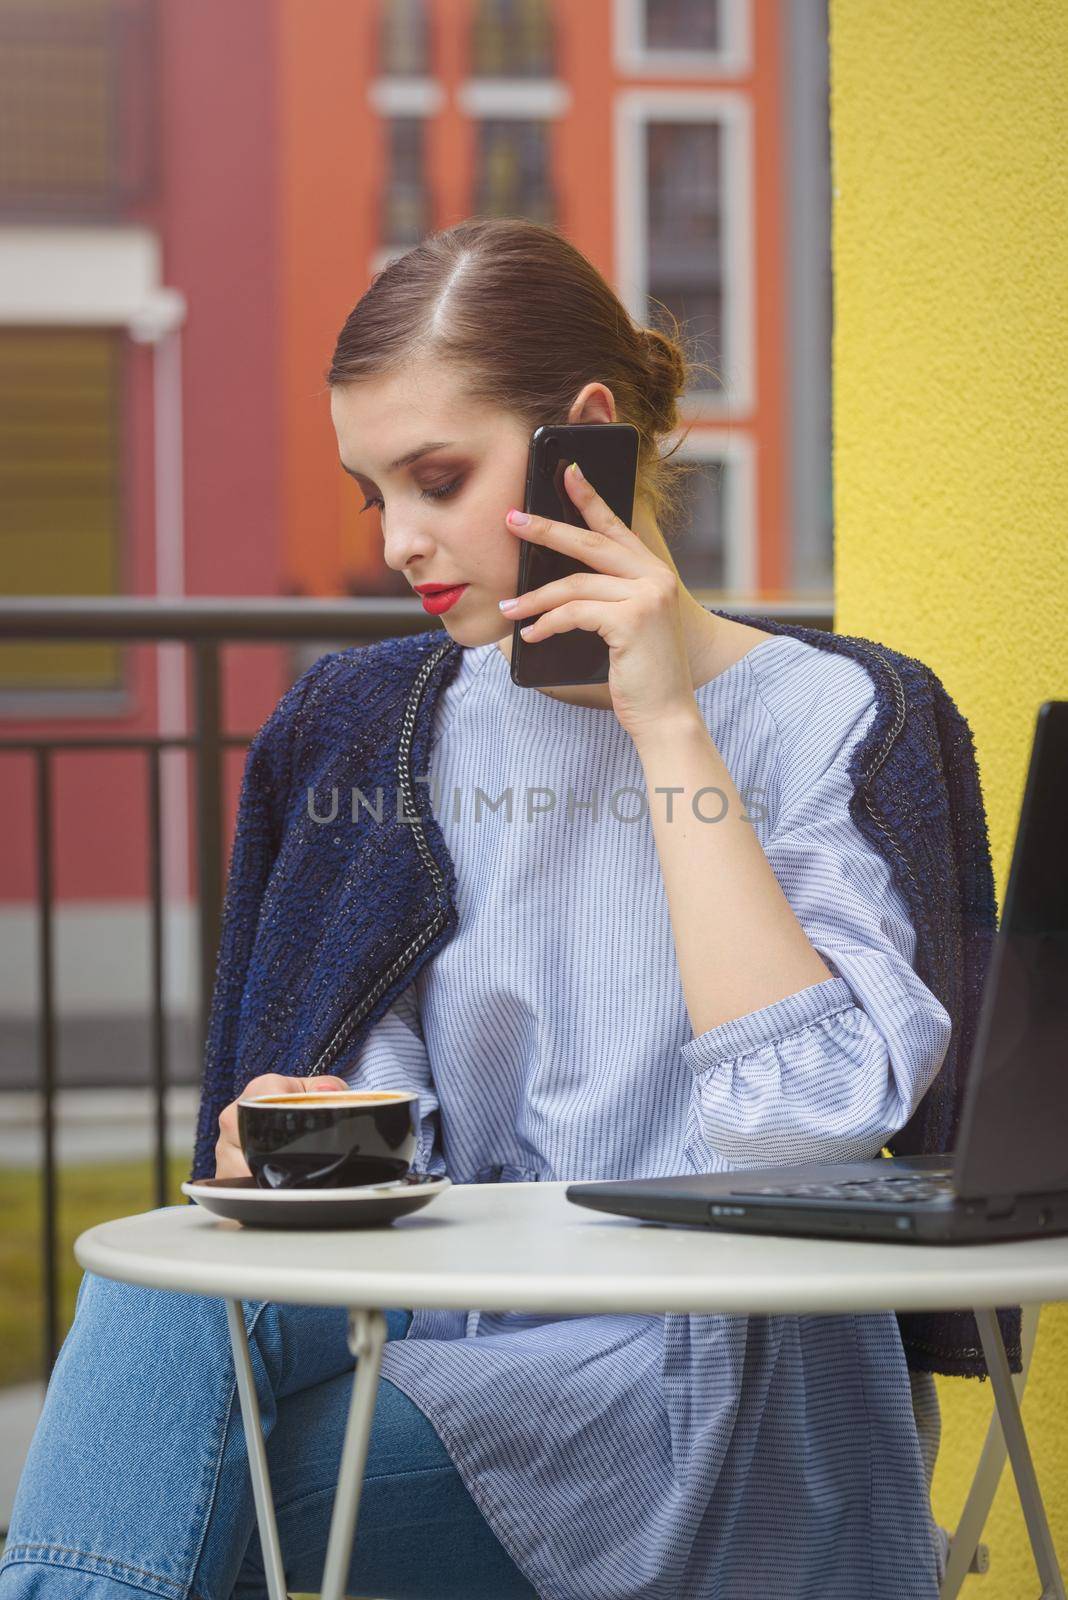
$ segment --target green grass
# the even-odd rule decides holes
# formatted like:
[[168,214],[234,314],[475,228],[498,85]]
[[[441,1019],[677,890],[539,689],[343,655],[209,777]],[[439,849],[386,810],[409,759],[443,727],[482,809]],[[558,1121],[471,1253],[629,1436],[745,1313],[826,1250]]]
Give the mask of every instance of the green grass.
[[[41,1178],[37,1172],[0,1171],[0,1203],[3,1226],[0,1235],[0,1387],[42,1378],[44,1320]],[[82,1272],[73,1255],[73,1242],[81,1232],[102,1221],[155,1208],[153,1164],[147,1160],[113,1165],[96,1164],[62,1167],[57,1172],[57,1240],[60,1286],[59,1336],[61,1341],[70,1325]],[[188,1177],[189,1159],[175,1157],[169,1161],[167,1204],[182,1202],[179,1185]]]

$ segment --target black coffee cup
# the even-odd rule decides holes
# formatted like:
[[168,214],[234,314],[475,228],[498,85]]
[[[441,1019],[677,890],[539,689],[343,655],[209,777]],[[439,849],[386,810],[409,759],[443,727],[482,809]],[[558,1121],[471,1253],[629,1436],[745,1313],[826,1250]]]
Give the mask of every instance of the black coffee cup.
[[238,1101],[238,1137],[255,1184],[267,1189],[359,1186],[401,1179],[407,1175],[416,1151],[419,1122],[419,1099],[413,1091],[321,1091],[269,1094]]

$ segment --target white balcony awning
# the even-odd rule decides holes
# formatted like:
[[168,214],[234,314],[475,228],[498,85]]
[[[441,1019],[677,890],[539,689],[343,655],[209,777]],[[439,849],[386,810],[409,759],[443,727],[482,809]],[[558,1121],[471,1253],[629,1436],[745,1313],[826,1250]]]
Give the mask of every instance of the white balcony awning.
[[154,343],[184,322],[187,304],[180,292],[162,285],[160,241],[152,230],[141,227],[51,227],[17,226],[0,228],[0,324],[31,326],[123,326],[139,342]]

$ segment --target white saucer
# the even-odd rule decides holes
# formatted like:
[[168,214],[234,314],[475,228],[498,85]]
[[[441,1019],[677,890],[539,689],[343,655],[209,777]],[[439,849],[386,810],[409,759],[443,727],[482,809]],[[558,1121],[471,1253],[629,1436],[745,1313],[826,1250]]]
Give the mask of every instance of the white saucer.
[[312,1229],[381,1226],[423,1207],[452,1184],[448,1177],[413,1174],[381,1184],[346,1188],[264,1189],[257,1186],[253,1178],[207,1179],[181,1183],[181,1192],[214,1214],[250,1226]]

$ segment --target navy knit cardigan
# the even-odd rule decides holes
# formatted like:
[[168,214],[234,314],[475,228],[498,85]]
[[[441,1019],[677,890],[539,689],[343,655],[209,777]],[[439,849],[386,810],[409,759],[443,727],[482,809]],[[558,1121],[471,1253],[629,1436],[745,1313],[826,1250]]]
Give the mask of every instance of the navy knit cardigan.
[[[457,928],[455,869],[428,797],[429,746],[436,698],[460,665],[461,648],[439,629],[325,654],[296,680],[255,737],[247,753],[224,905],[192,1176],[212,1175],[219,1114],[254,1076],[270,1071],[301,1076],[334,1071]],[[943,1067],[908,1123],[888,1143],[894,1155],[952,1151],[996,921],[994,888],[984,808],[970,728],[928,667],[871,640],[735,613],[735,620],[853,657],[869,670],[878,699],[874,724],[852,755],[850,816],[888,862],[917,932],[915,969],[952,1018],[952,1036]],[[907,1362],[912,1370],[985,1377],[986,1365],[972,1312],[898,1313]],[[997,1311],[1011,1370],[1021,1370],[1019,1306]],[[324,825],[330,795],[338,789],[338,817]],[[351,805],[354,787],[367,802]]]

